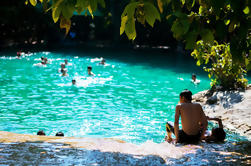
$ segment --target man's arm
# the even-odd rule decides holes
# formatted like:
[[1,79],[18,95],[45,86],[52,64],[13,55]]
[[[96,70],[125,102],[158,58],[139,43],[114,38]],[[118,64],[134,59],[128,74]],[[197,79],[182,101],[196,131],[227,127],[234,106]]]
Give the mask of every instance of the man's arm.
[[201,140],[204,139],[205,131],[207,130],[208,124],[207,117],[206,117],[204,112],[201,106],[200,105],[201,109],[201,123],[202,131],[201,136]]
[[222,120],[219,118],[213,118],[207,117],[208,120],[213,120],[218,122],[219,128],[223,128]]
[[176,144],[179,140],[179,123],[180,109],[180,105],[177,105],[175,111],[175,118],[174,127],[174,131],[176,138]]

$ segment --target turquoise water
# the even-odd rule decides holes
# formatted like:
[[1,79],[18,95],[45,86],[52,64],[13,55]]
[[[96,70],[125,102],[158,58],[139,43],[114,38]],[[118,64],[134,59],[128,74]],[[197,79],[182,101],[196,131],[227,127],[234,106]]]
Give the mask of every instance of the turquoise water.
[[[44,130],[47,135],[55,135],[56,132],[60,131],[64,132],[65,136],[84,137],[108,137],[117,138],[134,143],[140,143],[150,140],[158,143],[163,141],[165,134],[165,121],[174,121],[174,110],[179,98],[179,93],[184,89],[189,89],[194,93],[210,88],[210,83],[206,73],[196,66],[193,60],[189,57],[185,57],[171,53],[145,53],[109,51],[99,51],[94,51],[37,52],[20,59],[15,59],[15,52],[6,52],[0,54],[0,94],[1,98],[0,103],[0,130],[26,134],[35,134],[39,130]],[[67,66],[69,77],[61,77],[58,70],[64,59],[68,59],[72,66]],[[47,57],[52,62],[45,67],[33,66],[41,56]],[[201,81],[199,85],[195,85],[190,82],[192,72],[196,74]],[[95,58],[104,57],[109,65],[105,66],[99,65]],[[92,66],[96,77],[87,77],[87,66]],[[71,81],[74,77],[77,80],[78,86],[72,86]]]

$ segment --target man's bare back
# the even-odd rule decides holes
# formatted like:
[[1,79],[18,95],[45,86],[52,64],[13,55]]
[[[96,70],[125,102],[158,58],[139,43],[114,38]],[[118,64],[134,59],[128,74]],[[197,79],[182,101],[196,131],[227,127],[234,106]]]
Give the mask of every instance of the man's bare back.
[[[180,93],[180,100],[179,104],[176,105],[175,115],[175,119],[173,131],[176,137],[176,142],[189,142],[198,141],[202,139],[204,135],[205,131],[207,127],[207,119],[204,113],[200,104],[195,103],[191,103],[192,98],[192,94],[190,90],[185,90]],[[172,141],[171,134],[171,130],[172,126],[168,123],[166,125],[167,134],[168,134],[167,138],[168,142]],[[179,130],[179,119],[181,115],[181,118],[182,130]]]
[[179,112],[181,117],[182,129],[186,134],[190,135],[194,135],[198,134],[201,130],[202,129],[201,125],[205,120],[206,122],[206,117],[204,113],[200,104],[194,103],[182,103],[177,105],[178,108],[177,108]]

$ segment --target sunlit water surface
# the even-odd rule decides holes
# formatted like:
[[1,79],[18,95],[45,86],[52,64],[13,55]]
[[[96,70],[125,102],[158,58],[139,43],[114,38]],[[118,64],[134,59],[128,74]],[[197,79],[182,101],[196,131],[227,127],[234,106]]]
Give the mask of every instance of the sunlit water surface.
[[[128,142],[139,144],[150,140],[156,143],[162,142],[165,135],[165,121],[174,121],[174,110],[179,98],[179,93],[184,89],[188,89],[195,93],[210,88],[210,82],[206,74],[195,63],[191,58],[179,55],[155,53],[146,53],[101,51],[85,52],[68,51],[66,52],[38,52],[30,54],[30,56],[24,56],[20,59],[16,59],[14,52],[1,53],[0,62],[0,130],[24,134],[31,134],[36,135],[38,130],[44,130],[47,135],[55,135],[56,132],[60,131],[64,132],[65,136],[84,137],[118,138]],[[69,77],[62,77],[58,71],[65,58],[73,65],[67,66]],[[38,61],[41,56],[47,57],[51,63],[44,67],[34,66]],[[191,82],[191,73],[196,73],[201,84],[195,85]],[[92,77],[88,77],[87,72],[87,66],[92,66],[96,76]],[[104,66],[98,64],[97,58],[104,57],[108,65]],[[77,86],[72,86],[71,82],[72,78],[77,80]],[[234,138],[233,134],[229,134],[228,139]]]

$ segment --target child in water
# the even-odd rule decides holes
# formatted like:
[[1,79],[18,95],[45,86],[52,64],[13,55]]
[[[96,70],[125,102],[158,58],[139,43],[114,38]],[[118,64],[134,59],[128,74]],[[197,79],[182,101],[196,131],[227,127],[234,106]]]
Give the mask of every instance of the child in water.
[[191,82],[195,84],[199,84],[200,82],[201,81],[197,79],[195,74],[192,74],[192,77]]
[[88,75],[91,76],[95,76],[95,75],[92,71],[92,67],[90,66],[87,67]]

